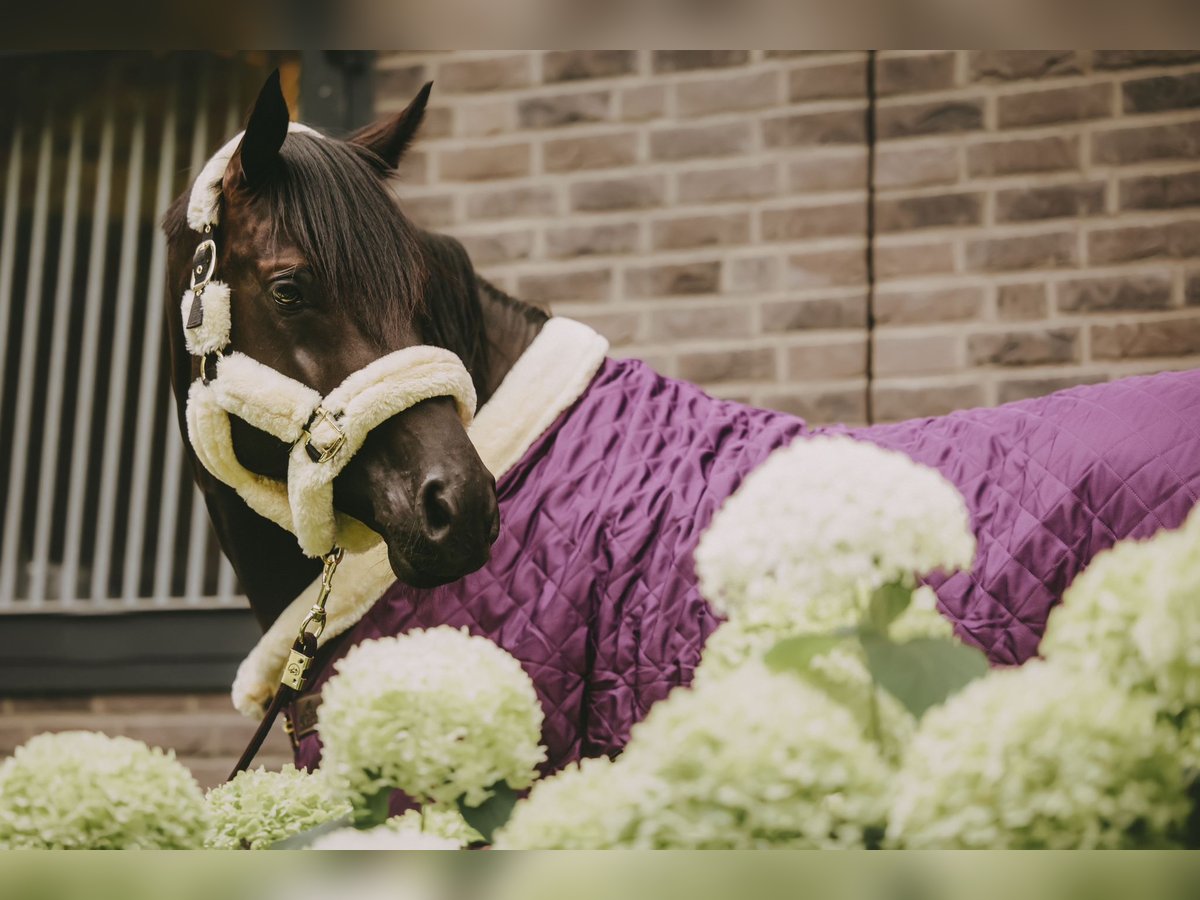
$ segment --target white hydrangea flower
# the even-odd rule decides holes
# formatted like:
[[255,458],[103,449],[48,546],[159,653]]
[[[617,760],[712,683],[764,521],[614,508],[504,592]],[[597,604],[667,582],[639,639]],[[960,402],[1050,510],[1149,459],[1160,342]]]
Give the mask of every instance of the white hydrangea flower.
[[384,826],[403,834],[420,834],[431,835],[454,842],[457,847],[464,848],[469,844],[483,840],[481,835],[467,822],[456,808],[428,805],[421,810],[411,809],[385,820]]
[[[883,748],[889,760],[894,760],[906,745],[916,727],[916,718],[889,691],[875,687],[860,653],[850,646],[830,650],[810,661],[810,674],[815,683],[848,709],[865,730],[871,729],[877,711]],[[750,661],[760,660],[779,642],[797,634],[792,621],[768,622],[759,617],[752,624],[740,619],[722,624],[708,638],[694,678],[698,685],[711,678],[721,678]],[[914,591],[911,604],[891,625],[890,634],[897,642],[920,638],[953,638],[953,626],[936,609],[936,596],[930,588],[923,586]],[[872,710],[870,692],[874,689],[877,706]],[[849,616],[843,625],[851,625],[853,620]]]
[[1040,651],[1048,658],[1111,681],[1123,689],[1151,693],[1163,713],[1175,720],[1191,748],[1191,763],[1200,764],[1200,596],[1200,512],[1193,511],[1183,529],[1161,532],[1148,541],[1122,541],[1110,550],[1098,555],[1065,592],[1063,603],[1051,614]]
[[349,827],[323,835],[314,842],[310,849],[325,851],[441,851],[462,849],[457,841],[431,833],[398,830],[385,824],[365,831]]
[[825,630],[857,619],[860,607],[875,589],[894,583],[913,585],[918,574],[970,567],[976,546],[964,501],[958,491],[935,470],[915,463],[903,454],[844,437],[804,438],[772,454],[723,505],[700,541],[694,556],[702,593],[721,612],[732,619],[789,620],[801,631]]
[[209,813],[209,829],[204,846],[210,849],[265,849],[290,836],[350,814],[352,810],[348,801],[335,795],[322,772],[309,773],[289,764],[276,773],[260,768],[241,772],[229,782],[209,791],[205,798]]
[[617,848],[629,843],[637,811],[647,798],[657,793],[657,785],[639,771],[614,763],[606,757],[584,759],[535,784],[528,797],[518,802],[509,820],[496,836],[496,847],[503,849],[551,849],[592,850]]
[[705,682],[693,689],[679,688],[653,707],[645,720],[633,728],[629,746],[613,768],[623,776],[632,769],[655,788],[643,792],[627,844],[634,848],[749,849],[771,847],[804,848],[860,847],[880,838],[887,808],[891,771],[854,717],[824,692],[789,674],[773,674],[760,663],[749,663],[726,677]]
[[[838,647],[821,654],[809,663],[808,678],[851,713],[864,732],[869,734],[877,710],[883,748],[888,759],[895,760],[915,730],[916,719],[889,691],[874,686],[861,654],[851,647]],[[720,626],[707,640],[693,683],[700,688],[712,680],[724,679],[741,667],[761,660],[772,647],[788,634],[779,634],[767,629],[747,629],[738,622],[729,622]],[[877,706],[873,711],[871,704],[871,690],[875,692]]]
[[714,679],[692,690],[678,689],[652,709],[645,721],[636,726],[621,764],[651,774],[666,786],[641,812],[630,845],[637,847],[735,848],[778,847],[852,847],[864,845],[884,825],[890,772],[875,745],[866,739],[862,727],[847,710],[820,690],[791,675],[771,673],[759,663],[750,663],[723,679]]
[[446,626],[360,643],[336,664],[336,675],[325,685],[317,725],[323,745],[323,769],[357,806],[383,789],[400,789],[418,801],[452,804],[461,796],[468,805],[477,806],[491,795],[490,787],[503,781],[516,791],[529,786],[536,776],[535,767],[545,759],[545,750],[539,744],[543,715],[533,684],[518,662],[492,642]]
[[889,818],[888,844],[910,848],[1043,849],[1112,848],[1166,845],[1189,811],[1179,744],[1171,730],[1157,721],[1153,704],[1145,697],[1128,694],[1098,677],[1036,660],[1019,669],[991,672],[925,715],[906,754]]
[[175,759],[173,752],[149,747],[139,741],[91,732],[73,731],[35,736],[0,765],[0,849],[191,849],[201,847],[206,827],[206,812],[203,795],[191,773]]
[[625,753],[615,761],[588,759],[536,784],[528,799],[521,801],[497,839],[498,846],[511,849],[741,849],[775,847],[858,847],[882,835],[888,801],[889,769],[851,714],[821,691],[790,675],[774,675],[758,662],[750,662],[725,677],[706,679],[694,688],[678,688],[652,708],[646,720],[635,726]]

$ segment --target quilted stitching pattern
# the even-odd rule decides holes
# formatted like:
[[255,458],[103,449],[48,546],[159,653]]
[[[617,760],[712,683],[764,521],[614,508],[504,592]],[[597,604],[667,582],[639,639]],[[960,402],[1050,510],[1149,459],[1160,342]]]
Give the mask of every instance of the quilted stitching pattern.
[[[1117,540],[1180,524],[1200,492],[1200,372],[1173,373],[1075,389],[1032,401],[885,426],[810,430],[800,419],[711,398],[692,385],[660,377],[639,362],[607,360],[585,395],[544,434],[498,484],[503,528],[488,566],[453,584],[423,592],[395,584],[348,635],[334,655],[364,639],[449,623],[489,637],[521,661],[534,681],[545,711],[546,770],[556,770],[574,758],[619,752],[635,722],[675,685],[689,682],[705,640],[719,622],[697,591],[691,553],[718,506],[771,451],[807,433],[842,433],[897,450],[938,469],[964,493],[980,543],[973,572],[931,577],[943,610],[963,637],[980,645],[996,664],[1018,664],[1034,654],[1050,609],[1087,560]],[[297,763],[314,766],[320,759],[316,735],[301,740]],[[332,672],[327,661],[312,684],[316,691]]]
[[1035,654],[1050,611],[1072,580],[1096,554],[1123,538],[1145,538],[1161,528],[1179,526],[1200,495],[1200,370],[1131,378],[1107,384],[1086,386],[993,409],[968,410],[943,417],[847,431],[854,436],[900,451],[943,472],[965,495],[980,546],[972,573],[930,578],[943,610],[964,638],[980,646],[995,664],[1019,664]]

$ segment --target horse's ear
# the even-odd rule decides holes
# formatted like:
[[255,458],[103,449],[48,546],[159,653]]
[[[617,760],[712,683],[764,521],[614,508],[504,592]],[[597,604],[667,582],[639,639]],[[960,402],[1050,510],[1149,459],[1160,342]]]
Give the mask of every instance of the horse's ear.
[[416,96],[404,110],[392,117],[380,120],[357,131],[347,138],[348,142],[362,146],[372,151],[392,167],[396,167],[412,141],[423,119],[427,102],[433,83],[428,81],[421,89]]
[[268,176],[278,163],[280,149],[288,133],[289,113],[281,87],[279,70],[277,68],[266,80],[249,115],[243,138],[229,165],[235,174],[239,171],[245,184],[253,184]]

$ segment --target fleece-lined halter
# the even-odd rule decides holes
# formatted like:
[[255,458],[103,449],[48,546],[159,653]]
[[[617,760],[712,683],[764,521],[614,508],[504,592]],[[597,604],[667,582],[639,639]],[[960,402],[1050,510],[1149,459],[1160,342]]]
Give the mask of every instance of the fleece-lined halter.
[[[431,346],[415,346],[392,352],[351,375],[327,396],[231,348],[231,297],[229,285],[214,279],[217,251],[211,232],[219,221],[222,178],[243,135],[237,135],[207,162],[192,188],[188,210],[188,226],[204,235],[192,263],[191,286],[182,297],[185,343],[190,353],[200,358],[201,376],[189,388],[187,408],[188,435],[198,459],[213,476],[233,488],[252,509],[296,535],[302,552],[311,557],[327,555],[336,547],[363,551],[381,538],[360,522],[333,509],[333,481],[360,448],[370,431],[391,417],[429,398],[452,396],[465,426],[471,422],[477,402],[473,384],[459,357],[447,350]],[[239,463],[233,447],[230,416],[236,416],[290,445],[286,484],[250,471]],[[305,126],[291,122],[288,131],[320,135]]]

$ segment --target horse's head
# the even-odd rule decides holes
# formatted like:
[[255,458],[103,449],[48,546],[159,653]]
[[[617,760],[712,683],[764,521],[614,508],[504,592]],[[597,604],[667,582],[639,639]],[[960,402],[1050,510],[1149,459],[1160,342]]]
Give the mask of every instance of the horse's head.
[[[429,89],[428,84],[406,110],[343,141],[288,130],[288,111],[276,75],[267,81],[250,115],[245,133],[223,176],[220,221],[214,235],[218,249],[216,270],[231,289],[231,347],[326,395],[352,373],[395,350],[422,343],[438,343],[427,286],[437,267],[415,227],[404,217],[386,183],[421,121]],[[387,543],[392,568],[401,580],[422,588],[454,580],[484,565],[499,528],[495,483],[469,439],[452,400],[439,398],[424,401],[379,424],[334,482],[334,506],[380,533]],[[281,480],[287,476],[287,448],[276,439],[233,417],[233,447],[240,463],[250,470]],[[172,246],[172,276],[187,269],[191,249]]]

